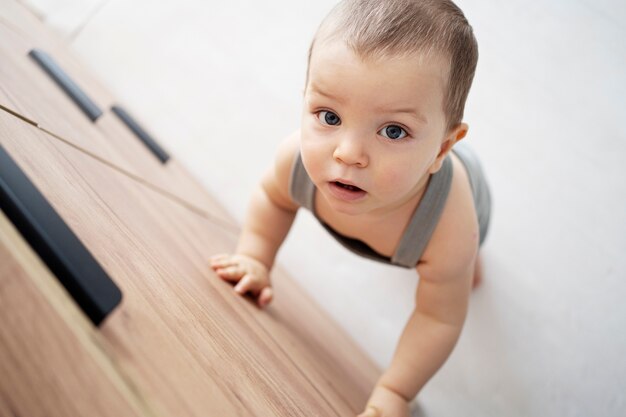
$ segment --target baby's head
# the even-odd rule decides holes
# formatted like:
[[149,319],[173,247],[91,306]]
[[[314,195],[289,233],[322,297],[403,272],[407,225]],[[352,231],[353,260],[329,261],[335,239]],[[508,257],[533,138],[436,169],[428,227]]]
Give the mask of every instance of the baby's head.
[[308,86],[311,57],[320,46],[327,42],[341,42],[362,60],[399,56],[419,55],[426,60],[438,59],[441,64],[444,81],[442,110],[445,117],[446,132],[459,125],[463,119],[464,107],[473,79],[478,57],[478,48],[472,29],[461,10],[451,0],[344,0],[334,7],[321,24],[311,45],[308,60],[306,89]]
[[466,135],[467,125],[462,122],[464,106],[474,74],[478,52],[472,30],[460,10],[450,0],[345,0],[334,8],[320,26],[310,49],[300,136],[300,150],[304,166],[313,182],[336,211],[348,214],[367,213],[385,215],[416,200],[425,188],[429,175],[437,172],[455,143]]

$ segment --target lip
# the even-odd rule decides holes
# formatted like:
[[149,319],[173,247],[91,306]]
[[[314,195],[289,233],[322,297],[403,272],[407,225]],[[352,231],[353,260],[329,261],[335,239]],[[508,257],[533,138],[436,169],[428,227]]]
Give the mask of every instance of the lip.
[[357,191],[351,191],[344,188],[336,184],[336,182],[340,182],[344,184],[353,186],[358,187],[352,182],[346,180],[340,179],[336,179],[328,183],[329,190],[334,197],[341,200],[353,202],[361,199],[366,196],[367,192],[363,190]]
[[340,178],[336,178],[336,179],[330,181],[331,183],[338,182],[348,185],[349,185],[360,188],[356,184],[351,181]]

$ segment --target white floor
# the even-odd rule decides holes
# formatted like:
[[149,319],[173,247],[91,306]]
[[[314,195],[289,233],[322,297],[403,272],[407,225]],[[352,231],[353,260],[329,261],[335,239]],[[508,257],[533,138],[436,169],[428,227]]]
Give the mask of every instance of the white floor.
[[[480,48],[479,66],[465,115],[471,129],[467,140],[479,152],[491,183],[494,202],[492,225],[484,248],[485,282],[473,295],[467,326],[451,358],[420,394],[423,416],[625,416],[626,408],[626,256],[620,255],[626,248],[626,50],[626,3],[616,0],[522,1],[464,0],[459,2],[475,29]],[[206,186],[241,220],[252,188],[272,158],[276,143],[298,126],[307,48],[316,26],[335,1],[305,2],[284,0],[209,2],[198,0],[27,0],[40,16],[70,41],[76,51],[133,113],[205,182]],[[337,245],[305,212],[300,215],[278,259],[383,368],[389,362],[397,339],[410,312],[417,274],[361,260]]]

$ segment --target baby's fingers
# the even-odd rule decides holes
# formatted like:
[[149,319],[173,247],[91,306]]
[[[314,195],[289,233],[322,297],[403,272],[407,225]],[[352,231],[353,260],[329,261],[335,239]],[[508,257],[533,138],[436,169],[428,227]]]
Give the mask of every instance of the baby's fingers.
[[244,294],[249,291],[256,295],[266,286],[266,283],[255,275],[251,274],[245,274],[234,288],[235,291],[241,294]]
[[367,406],[366,410],[362,413],[357,416],[358,417],[381,417],[381,414],[378,408],[370,405],[371,406]]
[[260,293],[258,299],[258,303],[260,307],[264,307],[272,301],[273,297],[273,292],[272,287],[268,286],[264,288],[263,288]]
[[235,282],[239,281],[246,273],[245,269],[240,266],[235,264],[230,266],[222,267],[216,267],[215,271],[217,275],[224,279],[228,281]]
[[273,295],[273,291],[271,287],[261,280],[256,279],[254,275],[248,274],[243,277],[235,287],[235,291],[242,295],[250,291],[257,299],[258,306],[262,308],[271,302]]
[[213,256],[210,259],[210,264],[213,269],[216,269],[223,268],[237,264],[237,262],[232,260],[232,256],[228,254],[221,254]]

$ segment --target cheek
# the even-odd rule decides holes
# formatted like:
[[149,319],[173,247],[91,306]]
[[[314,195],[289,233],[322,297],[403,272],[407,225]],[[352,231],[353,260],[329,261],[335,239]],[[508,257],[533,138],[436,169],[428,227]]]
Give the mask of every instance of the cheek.
[[334,150],[332,137],[327,134],[323,129],[320,129],[316,120],[311,120],[313,117],[304,117],[302,122],[300,135],[301,139],[301,144],[300,148],[303,162],[306,169],[310,176],[315,180],[315,174],[320,172],[322,168],[326,166],[332,159],[332,155]]
[[380,175],[377,178],[378,185],[384,187],[390,191],[400,188],[402,188],[403,184],[406,180],[407,175],[402,173],[404,170],[396,165],[392,165],[394,166],[389,166],[382,170]]
[[307,172],[315,184],[322,173],[325,159],[325,153],[323,147],[317,138],[308,134],[303,130],[301,133],[301,147],[300,147],[303,164]]
[[405,192],[414,187],[418,182],[420,178],[420,170],[415,161],[396,161],[398,162],[388,164],[380,169],[380,173],[377,177],[377,186],[385,190],[390,193]]

